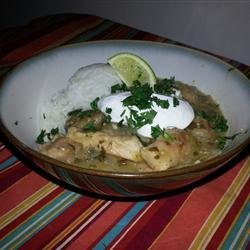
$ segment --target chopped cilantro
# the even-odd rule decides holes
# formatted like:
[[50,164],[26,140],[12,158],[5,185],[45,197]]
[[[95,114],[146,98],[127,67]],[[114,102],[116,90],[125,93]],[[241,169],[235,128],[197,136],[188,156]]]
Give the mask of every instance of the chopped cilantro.
[[112,108],[108,108],[108,106],[105,111],[106,113],[111,114],[112,110]]
[[161,129],[159,125],[155,126],[151,126],[151,135],[153,139],[157,139],[160,135],[161,136],[168,142],[171,142],[173,139],[173,137],[163,129]]
[[153,101],[159,106],[162,108],[168,109],[169,108],[169,104],[168,100],[162,100],[156,97],[152,97]]
[[158,81],[154,86],[154,92],[160,94],[166,95],[170,95],[175,94],[174,85],[175,87],[175,77],[171,77],[168,79],[163,79]]
[[197,116],[199,116],[207,120],[211,127],[215,130],[219,132],[226,132],[228,129],[227,120],[221,115],[217,113],[213,115],[209,116],[205,111],[201,110],[196,110],[195,112]]
[[149,111],[147,111],[139,113],[136,110],[130,109],[130,117],[126,117],[128,126],[132,128],[137,128],[137,129],[142,127],[143,126],[147,124],[152,124],[154,118],[157,112],[156,111],[152,109]]
[[105,121],[106,123],[110,123],[111,121],[111,116],[110,115],[106,115],[105,117]]
[[155,126],[151,126],[151,134],[152,138],[156,139],[157,138],[161,135],[162,135],[163,131],[159,126],[159,125]]
[[120,114],[120,118],[121,117],[125,114],[126,110],[124,109],[122,113]]
[[36,143],[40,144],[44,144],[45,142],[45,140],[46,136],[48,140],[52,140],[55,136],[55,135],[59,133],[59,129],[58,127],[56,128],[52,128],[50,132],[47,133],[46,130],[42,129],[40,133],[37,137],[36,139]]
[[59,133],[59,129],[57,126],[56,128],[52,128],[50,132],[51,133],[47,133],[47,136],[49,140],[52,140],[53,139],[55,135]]
[[42,129],[39,135],[38,135],[36,139],[36,143],[41,144],[43,144],[45,141],[44,140],[47,134],[45,129],[44,131],[43,129]]
[[170,135],[172,134],[170,134],[165,131],[164,130],[163,137],[167,142],[171,142],[173,139],[174,138]]
[[93,110],[97,110],[98,108],[97,103],[98,105],[98,101],[101,99],[98,97],[96,99],[95,97],[95,101],[94,99],[90,104],[90,105]]
[[68,114],[66,115],[71,116],[78,116],[82,111],[81,107],[80,109],[76,109],[72,111],[68,112]]
[[128,88],[125,83],[121,83],[123,84],[118,84],[111,86],[111,93],[113,94],[119,92],[123,92],[128,91]]
[[14,125],[15,123],[16,127],[18,125],[18,121],[15,121]]
[[212,128],[216,130],[217,131],[222,132],[226,132],[228,129],[227,120],[222,116],[218,114],[214,115],[209,121],[210,125],[211,123]]
[[81,118],[86,117],[91,117],[91,116],[93,112],[93,110],[85,110],[85,111],[81,109],[77,109],[75,110],[74,110],[68,113],[67,115],[69,116],[73,116]]
[[122,101],[124,106],[134,106],[138,107],[139,110],[151,108],[151,101],[152,103],[151,96],[154,90],[147,84],[141,85],[139,81],[134,81],[134,85],[130,88],[131,96],[130,96],[126,98]]
[[89,122],[83,127],[83,131],[88,132],[96,132],[96,129],[93,123],[94,122]]
[[117,123],[118,128],[119,127],[122,127],[123,125],[124,119],[123,119],[121,120]]
[[209,120],[209,117],[205,111],[201,110],[195,110],[196,117],[197,116],[198,116],[207,120]]
[[179,101],[174,95],[173,100],[173,106],[175,107],[179,105]]

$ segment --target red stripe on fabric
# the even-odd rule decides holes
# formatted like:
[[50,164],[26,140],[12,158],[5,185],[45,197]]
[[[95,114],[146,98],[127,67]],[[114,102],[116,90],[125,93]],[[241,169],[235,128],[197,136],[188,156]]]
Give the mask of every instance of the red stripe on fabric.
[[54,47],[59,45],[72,38],[77,34],[87,30],[100,22],[102,20],[93,17],[89,17],[87,22],[86,19],[80,20],[75,20],[71,22],[51,33],[45,35],[37,40],[31,42],[22,47],[15,50],[11,52],[0,60],[0,65],[10,65],[19,62],[28,58],[46,49]]
[[247,199],[250,192],[250,180],[248,180],[248,181],[244,186],[234,203],[216,231],[212,238],[207,246],[208,249],[217,249],[220,244],[227,233],[234,220],[238,215],[240,210],[244,204]]
[[[72,223],[87,209],[95,202],[95,199],[88,197],[82,197],[68,208],[61,214],[58,216],[45,227],[42,229],[36,234],[19,249],[41,249],[44,247],[64,229]],[[67,237],[67,235],[64,236]]]
[[59,187],[54,190],[42,199],[40,200],[36,203],[34,203],[32,207],[26,209],[24,213],[21,214],[15,219],[0,231],[0,237],[2,237],[9,233],[10,231],[14,229],[20,225],[30,217],[38,211],[44,206],[48,204],[51,201],[57,196],[61,193],[62,193],[63,189]]
[[98,40],[100,38],[102,40],[119,39],[125,38],[123,37],[132,30],[132,29],[126,26],[123,26],[116,24],[101,34],[94,37],[89,40],[89,41]]
[[0,152],[0,163],[4,162],[6,160],[12,156],[12,154],[7,148],[3,147],[3,148]]
[[161,42],[159,41],[164,41],[164,38],[148,33],[145,33],[143,37],[143,40],[150,41],[156,41]]
[[162,248],[171,250],[182,249],[187,249],[190,245],[198,232],[208,217],[225,193],[241,169],[242,166],[245,161],[242,161],[233,168],[221,176],[213,180],[205,185],[198,188],[194,189],[188,198],[184,205],[168,226],[164,230],[161,234],[156,240],[151,247],[153,249],[160,249]]
[[[136,223],[122,239],[117,246],[120,248],[135,249],[147,249],[151,245],[154,240],[173,217],[185,201],[188,196],[190,192],[180,194],[158,201],[152,205],[149,209]],[[113,241],[112,246],[118,239],[119,241],[119,236]],[[119,234],[123,236],[124,231]],[[137,220],[135,217],[133,221]]]
[[109,206],[108,210],[105,210],[102,214],[102,215],[95,218],[88,227],[81,231],[68,246],[69,249],[80,249],[84,248],[84,249],[93,247],[95,242],[98,242],[98,238],[99,239],[115,225],[131,208],[134,204],[135,203],[129,202],[114,202]]
[[0,175],[0,192],[1,192],[8,188],[12,185],[17,181],[25,176],[31,172],[31,170],[25,166],[22,162],[18,162],[20,163],[15,163],[16,165],[12,166],[14,167],[10,166]]
[[36,172],[30,172],[29,174],[25,176],[13,185],[6,190],[4,192],[0,193],[0,200],[3,201],[9,201],[7,202],[1,202],[0,205],[0,216],[12,209],[20,203],[40,189],[42,187],[48,183],[48,181],[35,173]]

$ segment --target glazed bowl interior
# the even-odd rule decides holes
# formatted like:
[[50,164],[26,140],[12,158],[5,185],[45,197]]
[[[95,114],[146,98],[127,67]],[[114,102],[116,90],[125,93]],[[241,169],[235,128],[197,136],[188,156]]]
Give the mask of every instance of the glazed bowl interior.
[[219,105],[225,116],[228,121],[229,127],[228,135],[232,135],[240,131],[246,132],[229,142],[225,149],[223,150],[222,155],[233,150],[249,140],[250,126],[250,99],[249,95],[250,87],[249,80],[241,73],[238,70],[216,58],[206,54],[178,46],[159,43],[134,41],[106,41],[101,42],[92,42],[61,47],[41,54],[32,58],[17,66],[5,79],[1,84],[0,103],[0,115],[2,127],[16,139],[17,144],[23,145],[32,151],[37,151],[36,138],[40,131],[39,123],[41,115],[41,104],[53,94],[66,87],[69,79],[76,70],[80,67],[94,63],[106,63],[108,58],[118,52],[131,52],[136,54],[147,60],[154,70],[157,76],[162,78],[174,76],[176,80],[192,85],[196,86],[205,93],[210,94]]

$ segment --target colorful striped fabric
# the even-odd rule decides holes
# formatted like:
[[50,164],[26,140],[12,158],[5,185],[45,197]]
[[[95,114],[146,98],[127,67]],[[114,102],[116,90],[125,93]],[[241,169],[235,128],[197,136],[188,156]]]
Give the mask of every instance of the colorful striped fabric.
[[[250,158],[242,154],[225,166],[218,172],[195,185],[149,200],[108,200],[75,192],[53,182],[37,173],[37,169],[12,150],[11,146],[1,143],[0,149],[0,249],[138,249],[250,249]],[[5,73],[14,65],[42,51],[68,43],[106,39],[125,39],[148,40],[172,43],[175,42],[97,17],[85,15],[70,15],[50,16],[38,19],[26,26],[2,31],[0,35],[0,72]],[[221,58],[238,68],[250,78],[250,67],[226,58]]]

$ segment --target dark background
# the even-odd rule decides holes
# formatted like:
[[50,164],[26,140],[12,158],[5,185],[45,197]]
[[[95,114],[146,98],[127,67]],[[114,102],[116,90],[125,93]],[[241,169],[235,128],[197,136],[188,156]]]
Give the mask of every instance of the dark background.
[[60,13],[81,13],[97,15],[115,21],[132,26],[136,28],[176,40],[177,41],[221,55],[244,63],[250,65],[250,0],[219,1],[211,0],[197,0],[195,1],[181,0],[172,1],[164,0],[79,0],[0,0],[0,29],[13,26],[25,24],[34,18],[45,15]]

